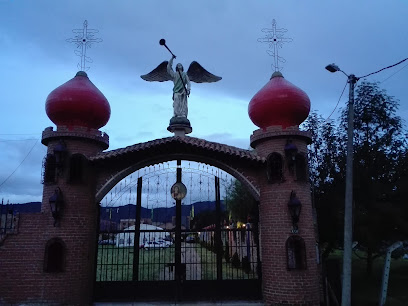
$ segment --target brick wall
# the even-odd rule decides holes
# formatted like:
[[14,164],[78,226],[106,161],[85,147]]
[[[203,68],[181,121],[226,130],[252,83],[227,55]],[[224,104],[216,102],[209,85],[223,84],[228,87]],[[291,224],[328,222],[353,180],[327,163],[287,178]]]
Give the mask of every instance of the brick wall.
[[[13,303],[40,303],[38,302],[77,305],[85,305],[91,302],[93,279],[89,276],[93,274],[92,270],[94,259],[95,231],[91,230],[92,226],[86,226],[78,217],[70,216],[59,228],[53,227],[53,220],[50,215],[43,213],[36,214],[20,214],[20,234],[8,236],[0,250],[0,304]],[[66,259],[65,272],[59,273],[44,273],[44,263],[45,247],[48,240],[56,237],[62,239],[66,246]],[[83,223],[79,226],[73,226],[74,223]],[[72,230],[67,230],[67,226],[72,226]]]
[[[98,206],[95,202],[95,180],[92,167],[85,168],[86,180],[81,184],[69,184],[68,179],[68,158],[58,175],[55,183],[49,184],[44,184],[41,213],[35,214],[21,214],[19,234],[8,236],[0,250],[0,304],[11,303],[38,303],[42,302],[49,303],[75,305],[86,305],[92,302],[93,287],[95,274],[95,261]],[[46,137],[42,140],[48,147],[48,153],[53,153],[53,149],[60,139],[64,141],[67,147],[68,154],[80,153],[86,156],[92,155],[102,150],[106,145],[99,142],[91,137],[78,137],[78,130],[74,136],[65,131],[63,136],[60,132],[54,132],[47,130]],[[52,273],[44,272],[44,258],[47,241],[54,238],[58,238],[62,240],[66,247],[64,272]],[[62,192],[64,205],[59,226],[55,227],[49,204],[49,199],[58,186]]]

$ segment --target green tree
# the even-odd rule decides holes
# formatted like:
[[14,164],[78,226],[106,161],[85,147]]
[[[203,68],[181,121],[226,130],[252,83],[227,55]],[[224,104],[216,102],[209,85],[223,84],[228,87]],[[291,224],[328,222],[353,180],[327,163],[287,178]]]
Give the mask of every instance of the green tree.
[[[194,217],[191,223],[191,225],[194,229],[198,230],[202,230],[204,228],[215,224],[217,219],[215,210],[205,210]],[[222,213],[221,216],[221,220],[225,219],[224,213]]]
[[327,257],[333,249],[342,244],[342,237],[343,233],[341,229],[342,219],[342,204],[341,199],[343,191],[338,183],[340,177],[338,164],[339,156],[339,148],[340,144],[336,126],[333,121],[324,120],[317,112],[312,112],[303,126],[311,133],[312,139],[312,143],[309,147],[308,155],[309,165],[309,171],[313,204],[316,210],[319,233],[319,239],[320,245],[323,251],[323,257]]
[[228,185],[226,198],[225,198],[227,210],[231,218],[236,222],[238,221],[246,223],[249,216],[253,222],[256,222],[258,218],[258,207],[257,203],[249,192],[239,181],[235,179],[231,183],[229,187]]
[[[397,114],[399,102],[378,87],[377,83],[363,82],[356,88],[354,131],[354,179],[353,184],[354,198],[354,232],[353,239],[367,252],[367,273],[371,272],[373,259],[380,254],[387,245],[398,239],[407,239],[408,233],[406,224],[408,220],[406,206],[401,199],[407,196],[408,166],[406,138],[402,120]],[[326,121],[313,112],[305,125],[312,133],[313,143],[309,149],[309,166],[314,202],[317,212],[320,241],[326,254],[337,245],[342,245],[344,206],[347,130],[347,109],[341,112],[340,123],[336,126],[333,121]]]
[[[354,200],[354,238],[367,251],[367,272],[371,273],[373,259],[379,255],[379,251],[386,245],[396,239],[399,235],[395,228],[398,209],[391,200],[397,188],[401,173],[400,163],[406,147],[402,120],[397,114],[399,102],[387,94],[385,90],[381,90],[377,83],[363,82],[356,89],[354,131],[354,182],[353,186]],[[342,110],[340,136],[342,143],[346,143],[347,123],[347,111]],[[341,170],[345,167],[345,154],[343,149],[341,153],[342,159],[339,163]]]

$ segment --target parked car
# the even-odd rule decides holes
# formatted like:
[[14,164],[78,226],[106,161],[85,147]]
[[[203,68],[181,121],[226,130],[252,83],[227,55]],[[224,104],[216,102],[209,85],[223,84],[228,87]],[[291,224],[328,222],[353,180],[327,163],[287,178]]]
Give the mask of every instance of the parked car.
[[171,242],[172,245],[174,242],[174,240],[171,236],[167,236],[162,240],[166,241]]
[[195,243],[197,239],[196,238],[195,236],[191,235],[190,235],[186,237],[185,241],[188,243]]
[[164,239],[166,240],[159,240],[158,243],[160,243],[164,245],[166,247],[170,247],[173,243],[172,241],[168,240]]
[[144,249],[147,250],[152,248],[153,249],[160,249],[168,247],[165,243],[157,241],[149,241],[144,244]]
[[101,245],[115,245],[115,241],[112,239],[108,239],[110,240],[102,240],[98,241],[98,244]]

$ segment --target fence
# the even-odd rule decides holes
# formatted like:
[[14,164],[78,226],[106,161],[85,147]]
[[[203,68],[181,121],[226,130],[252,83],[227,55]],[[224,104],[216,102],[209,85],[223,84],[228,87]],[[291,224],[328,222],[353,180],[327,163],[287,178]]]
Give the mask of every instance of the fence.
[[14,212],[14,205],[12,204],[3,204],[3,201],[0,205],[0,245],[2,245],[8,234],[14,234],[18,231],[18,226],[19,214]]

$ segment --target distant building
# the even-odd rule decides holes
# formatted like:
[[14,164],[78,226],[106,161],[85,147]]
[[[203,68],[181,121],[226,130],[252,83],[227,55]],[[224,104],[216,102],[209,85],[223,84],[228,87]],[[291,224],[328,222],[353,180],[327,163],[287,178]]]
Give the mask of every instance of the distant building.
[[[140,228],[139,241],[140,246],[144,245],[147,242],[160,241],[164,239],[170,234],[165,232],[162,228],[147,224],[140,224]],[[134,246],[135,234],[135,225],[133,225],[128,228],[125,228],[123,233],[117,234],[116,239],[116,247],[127,247]],[[155,232],[157,231],[163,231],[161,232]]]

